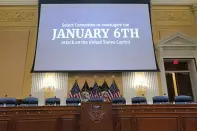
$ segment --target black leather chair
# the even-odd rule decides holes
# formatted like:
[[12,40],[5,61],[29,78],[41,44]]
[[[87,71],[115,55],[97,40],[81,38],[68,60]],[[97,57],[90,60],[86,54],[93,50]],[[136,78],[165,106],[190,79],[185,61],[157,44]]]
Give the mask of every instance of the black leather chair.
[[6,97],[4,98],[0,98],[0,105],[3,106],[16,106],[16,98],[12,98]]
[[91,102],[104,102],[104,98],[92,98],[87,101]]
[[147,104],[147,102],[146,97],[135,97],[133,98],[132,98],[131,102],[132,100],[132,104]]
[[27,97],[22,100],[22,105],[31,106],[38,106],[38,98],[34,97]]
[[81,103],[81,99],[77,98],[67,98],[66,101],[66,105],[75,105],[75,106],[80,104]]
[[152,98],[153,100],[153,104],[165,104],[169,103],[169,97],[167,96],[156,96]]
[[126,104],[126,101],[124,97],[119,97],[121,98],[112,98],[112,104]]
[[60,105],[60,98],[53,97],[55,98],[47,98],[45,101],[45,105]]
[[193,103],[194,102],[191,96],[181,95],[177,96],[175,96],[175,104],[186,104]]

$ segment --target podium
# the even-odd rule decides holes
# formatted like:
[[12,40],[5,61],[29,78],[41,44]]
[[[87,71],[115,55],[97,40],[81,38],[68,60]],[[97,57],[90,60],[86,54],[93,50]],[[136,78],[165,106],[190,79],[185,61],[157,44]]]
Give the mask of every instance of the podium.
[[112,109],[112,103],[103,102],[99,103],[95,102],[89,102],[85,103],[82,103],[81,106],[81,114],[80,131],[113,131],[113,126]]

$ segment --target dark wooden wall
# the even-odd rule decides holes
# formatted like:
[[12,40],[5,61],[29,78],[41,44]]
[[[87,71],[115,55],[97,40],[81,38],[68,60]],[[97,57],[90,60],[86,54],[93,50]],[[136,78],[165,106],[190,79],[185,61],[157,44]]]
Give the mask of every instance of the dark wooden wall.
[[[113,115],[113,130],[116,131],[197,131],[197,105],[118,105],[113,107],[112,113]],[[0,131],[80,131],[80,106],[78,107],[65,106],[59,107],[47,107],[43,106],[44,107],[0,107]]]

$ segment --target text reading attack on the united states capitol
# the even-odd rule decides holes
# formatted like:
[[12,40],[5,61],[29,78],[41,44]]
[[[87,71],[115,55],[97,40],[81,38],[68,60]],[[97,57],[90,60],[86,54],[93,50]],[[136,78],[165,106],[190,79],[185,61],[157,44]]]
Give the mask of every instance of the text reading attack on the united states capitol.
[[60,40],[60,44],[67,45],[102,45],[100,44],[111,45],[117,44],[120,45],[125,45],[132,44],[132,39],[139,39],[140,37],[140,32],[139,28],[131,28],[129,24],[77,24],[79,23],[72,24],[68,24],[62,23],[61,28],[57,28],[52,30],[53,33],[52,38],[53,41],[58,40]]

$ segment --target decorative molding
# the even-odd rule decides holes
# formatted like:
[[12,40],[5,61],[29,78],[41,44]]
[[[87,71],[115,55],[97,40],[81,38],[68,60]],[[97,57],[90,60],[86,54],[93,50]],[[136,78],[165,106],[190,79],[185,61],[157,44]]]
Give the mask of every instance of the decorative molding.
[[192,9],[193,11],[197,11],[197,3],[193,4],[192,5]]
[[2,6],[0,9],[0,25],[1,27],[6,26],[26,26],[31,27],[29,26],[34,26],[36,27],[38,23],[37,24],[38,18],[38,11],[36,6],[7,6],[9,7],[5,6]]
[[151,0],[151,3],[154,5],[191,5],[197,2],[196,0]]
[[159,12],[155,12],[154,14],[156,17],[154,18],[158,21],[190,21],[190,12],[186,11],[157,11]]
[[174,47],[166,46],[168,47],[163,47],[163,50],[169,50],[167,51],[172,50],[174,51],[175,50],[196,50],[196,47],[190,47],[184,46]]
[[197,22],[197,3],[192,5],[192,9],[194,13],[196,20],[196,24]]
[[37,5],[38,4],[38,0],[0,0],[0,5]]
[[171,25],[176,26],[193,26],[195,23],[194,15],[191,10],[191,6],[177,6],[179,7],[171,6],[155,6],[152,10],[152,24],[155,26],[167,26]]
[[165,38],[166,39],[161,40],[157,46],[158,48],[175,49],[196,49],[197,45],[197,40],[190,38],[184,34],[182,33],[177,33],[175,34],[170,36]]
[[23,10],[0,10],[0,22],[18,22],[22,21],[25,22],[34,21],[35,19],[35,13],[33,11]]

